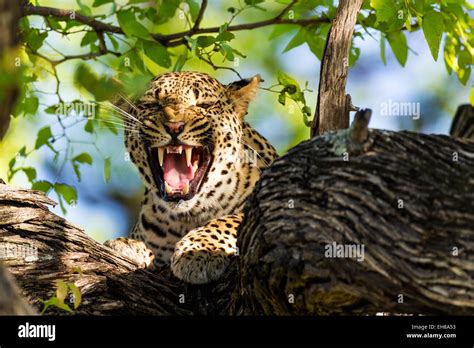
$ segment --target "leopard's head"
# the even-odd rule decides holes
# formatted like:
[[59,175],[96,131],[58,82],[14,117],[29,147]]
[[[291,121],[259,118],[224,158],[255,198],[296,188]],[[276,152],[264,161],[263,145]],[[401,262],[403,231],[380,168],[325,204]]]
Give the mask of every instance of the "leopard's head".
[[239,155],[243,121],[250,101],[254,96],[261,80],[259,75],[249,79],[244,79],[225,86],[207,74],[195,72],[177,72],[163,74],[155,78],[150,84],[148,89],[127,112],[137,120],[127,119],[126,144],[132,160],[138,168],[147,189],[156,191],[164,201],[188,201],[214,189],[220,179],[219,176],[223,174],[225,165],[233,162]]

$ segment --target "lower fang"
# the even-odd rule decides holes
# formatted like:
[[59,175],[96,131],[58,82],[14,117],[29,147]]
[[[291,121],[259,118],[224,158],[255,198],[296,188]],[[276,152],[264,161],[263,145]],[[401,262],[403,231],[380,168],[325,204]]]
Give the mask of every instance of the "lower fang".
[[189,193],[189,182],[186,182],[186,183],[183,188],[182,191],[183,194],[185,195]]
[[173,192],[172,188],[168,185],[166,181],[164,181],[165,189],[166,193],[169,194]]

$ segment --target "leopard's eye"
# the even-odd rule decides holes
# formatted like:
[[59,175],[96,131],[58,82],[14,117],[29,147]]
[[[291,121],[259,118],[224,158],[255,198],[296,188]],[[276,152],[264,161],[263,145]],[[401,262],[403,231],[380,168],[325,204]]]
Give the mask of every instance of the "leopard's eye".
[[207,109],[213,105],[209,103],[201,103],[199,104],[195,105],[199,107],[201,108],[206,109]]
[[161,109],[162,107],[162,105],[158,102],[155,101],[151,102],[145,102],[140,105],[144,108],[148,108]]

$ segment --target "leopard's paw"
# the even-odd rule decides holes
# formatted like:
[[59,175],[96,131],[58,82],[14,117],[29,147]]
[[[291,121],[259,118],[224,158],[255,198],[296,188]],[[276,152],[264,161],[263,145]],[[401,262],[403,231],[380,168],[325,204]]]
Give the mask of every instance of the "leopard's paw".
[[110,240],[109,240],[104,243],[104,245],[116,251],[122,255],[126,257],[135,263],[141,268],[145,268],[150,270],[154,268],[154,256],[153,252],[149,249],[143,241],[139,241],[137,240],[122,237]]
[[189,283],[196,284],[205,284],[219,279],[228,267],[231,257],[237,254],[236,239],[237,235],[236,232],[238,224],[235,220],[218,219],[212,221],[205,226],[193,230],[177,243],[173,256],[171,258],[171,268],[175,276]]

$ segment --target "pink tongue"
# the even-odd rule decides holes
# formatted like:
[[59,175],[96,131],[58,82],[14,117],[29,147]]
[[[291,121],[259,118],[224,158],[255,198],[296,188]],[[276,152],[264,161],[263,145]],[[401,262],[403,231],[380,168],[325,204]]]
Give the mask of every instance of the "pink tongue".
[[165,154],[164,159],[164,163],[163,167],[164,171],[164,178],[168,185],[174,188],[183,188],[185,184],[191,180],[192,178],[189,177],[189,170],[186,164],[185,156],[177,154]]

